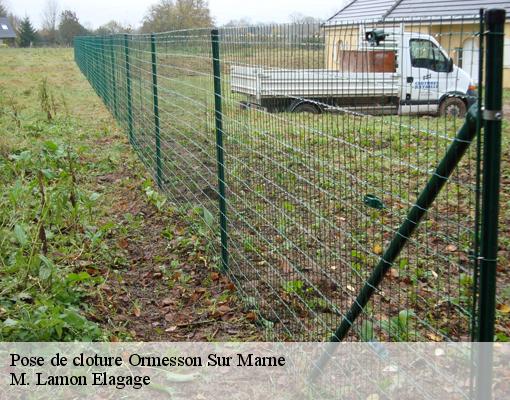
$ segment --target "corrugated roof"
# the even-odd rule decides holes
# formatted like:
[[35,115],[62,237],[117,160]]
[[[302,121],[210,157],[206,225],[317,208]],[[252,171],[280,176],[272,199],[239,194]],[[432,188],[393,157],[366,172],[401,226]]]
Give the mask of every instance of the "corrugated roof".
[[16,34],[9,21],[8,18],[4,17],[0,17],[0,39],[15,38],[16,38]]
[[503,8],[507,10],[507,18],[510,18],[510,1],[506,0],[493,0],[489,1],[485,0],[353,0],[326,22],[327,26],[352,22],[359,22],[365,20],[387,21],[423,18],[437,20],[443,18],[447,18],[470,17],[478,15],[481,8]]
[[384,15],[394,4],[396,0],[354,0],[349,3],[333,17],[327,21],[343,22],[344,21],[348,22],[358,20],[377,19],[377,20],[381,19]]

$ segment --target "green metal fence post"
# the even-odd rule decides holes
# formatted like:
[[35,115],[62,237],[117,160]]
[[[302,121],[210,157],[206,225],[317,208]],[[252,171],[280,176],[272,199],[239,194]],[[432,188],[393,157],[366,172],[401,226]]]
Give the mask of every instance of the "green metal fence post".
[[215,106],[215,115],[216,137],[218,188],[219,200],[220,222],[221,245],[222,267],[222,271],[227,271],[229,259],[228,244],[227,219],[226,192],[223,133],[221,77],[220,44],[219,37],[219,31],[215,29],[211,31],[214,82]]
[[134,145],[133,134],[133,129],[132,106],[131,81],[130,61],[129,54],[129,45],[128,34],[124,34],[124,39],[125,61],[126,77],[127,99],[127,107],[128,129],[128,137],[131,145]]
[[485,9],[481,8],[479,14],[479,61],[478,66],[479,70],[478,77],[478,95],[477,99],[478,103],[477,130],[476,161],[476,187],[475,210],[475,225],[474,229],[475,233],[474,237],[473,262],[474,267],[473,274],[473,281],[472,288],[473,292],[471,320],[471,340],[473,343],[476,339],[478,334],[477,324],[478,322],[477,305],[478,301],[480,252],[481,194],[481,179],[482,169],[481,165],[482,157],[482,133],[481,135],[483,116],[482,118],[483,98],[483,76],[485,63],[484,62],[484,37],[483,33],[485,29]]
[[152,72],[153,94],[154,121],[155,123],[155,134],[156,156],[156,179],[159,189],[162,189],[162,175],[161,152],[160,122],[159,111],[158,89],[157,72],[157,64],[156,43],[156,39],[154,34],[152,33],[150,37],[151,41]]
[[110,57],[111,71],[112,93],[112,98],[113,102],[112,107],[112,113],[116,119],[117,117],[117,105],[116,70],[115,66],[116,62],[115,57],[115,37],[112,35],[110,38]]
[[104,36],[101,36],[100,49],[101,56],[100,69],[100,95],[103,102],[106,106],[106,98],[105,81],[106,83],[105,74],[105,51],[104,40]]
[[[494,341],[494,332],[496,301],[496,274],[498,251],[498,232],[501,148],[502,106],[504,30],[506,12],[502,9],[491,9],[486,12],[485,17],[486,52],[485,97],[485,107],[483,111],[484,127],[484,138],[482,202],[482,216],[480,236],[480,279],[478,323],[478,341],[487,343]],[[477,385],[477,399],[492,399],[492,382],[493,352],[492,345],[479,344],[477,370],[478,374]]]
[[491,9],[486,12],[486,62],[485,89],[485,108],[483,112],[484,124],[484,150],[483,173],[482,207],[480,282],[479,327],[478,342],[492,342],[494,337],[495,302],[496,284],[496,273],[498,246],[498,227],[501,151],[502,99],[504,32],[505,9]]

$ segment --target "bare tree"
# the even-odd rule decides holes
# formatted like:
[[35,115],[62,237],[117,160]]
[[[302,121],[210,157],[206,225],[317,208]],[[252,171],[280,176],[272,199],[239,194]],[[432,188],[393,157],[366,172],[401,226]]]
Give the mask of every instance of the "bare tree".
[[47,0],[42,14],[42,34],[48,42],[52,44],[56,42],[57,32],[57,25],[59,10],[59,5],[57,0]]
[[211,27],[214,23],[210,13],[208,2],[205,0],[160,0],[157,4],[152,5],[147,12],[142,22],[141,31],[145,33],[150,32],[160,32],[180,29],[197,28]]
[[306,16],[300,13],[291,13],[289,17],[291,23],[296,24],[315,24],[320,23],[320,20],[316,18],[308,16]]
[[249,26],[254,25],[254,24],[249,17],[242,17],[244,18],[231,20],[223,25],[225,27],[245,27]]
[[64,10],[60,15],[60,20],[58,28],[58,40],[60,44],[67,45],[72,45],[74,37],[84,35],[88,33],[87,29],[80,23],[76,13],[70,10]]
[[102,35],[104,35],[126,33],[132,32],[132,30],[133,30],[131,26],[127,25],[126,26],[119,22],[114,20],[112,20],[105,24],[104,24],[95,30],[95,34]]
[[3,2],[3,0],[0,0],[0,17],[7,17],[8,15],[8,11],[6,6]]

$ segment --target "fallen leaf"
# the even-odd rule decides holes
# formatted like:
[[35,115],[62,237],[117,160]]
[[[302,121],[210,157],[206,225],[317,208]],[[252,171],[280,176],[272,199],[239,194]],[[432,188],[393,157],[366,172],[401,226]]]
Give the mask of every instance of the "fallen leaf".
[[224,321],[228,321],[232,320],[235,316],[232,314],[225,314],[221,316],[221,320]]
[[217,272],[211,272],[210,277],[212,281],[218,281],[220,278],[220,274]]
[[123,249],[127,249],[129,245],[128,241],[124,238],[118,240],[118,246]]
[[227,313],[231,311],[231,308],[227,305],[222,305],[217,308],[217,312],[221,314],[222,315]]
[[284,273],[290,273],[294,271],[294,270],[293,266],[289,263],[289,261],[283,258],[280,258],[280,266]]
[[141,313],[141,312],[140,308],[136,307],[134,307],[133,312],[133,313],[136,317],[140,317]]
[[177,330],[177,326],[171,326],[171,327],[165,330],[165,332],[173,332]]
[[461,253],[459,256],[459,260],[463,262],[469,262],[469,258],[468,257],[465,253]]
[[392,278],[399,278],[399,271],[397,269],[393,268],[390,270],[390,274]]
[[254,322],[257,318],[256,314],[253,312],[248,312],[246,315],[246,317],[249,321]]
[[447,251],[452,252],[456,252],[458,250],[457,246],[456,246],[452,244],[450,246],[449,244],[446,248]]
[[194,292],[193,292],[190,298],[190,300],[193,304],[194,303],[202,296],[202,293],[196,291]]
[[171,305],[174,303],[174,299],[170,298],[165,298],[167,299],[163,299],[161,304],[162,304],[163,307]]
[[91,276],[98,276],[100,273],[100,271],[94,268],[86,268],[86,272]]
[[507,304],[499,304],[497,308],[500,312],[505,313],[505,314],[510,313],[510,306]]
[[80,267],[88,267],[94,264],[94,262],[93,261],[85,260],[78,260],[77,263]]
[[428,333],[427,336],[431,341],[437,342],[441,342],[442,340],[443,339],[439,336],[433,333]]
[[373,252],[378,255],[381,255],[383,253],[383,249],[381,245],[377,244],[376,244],[373,249]]

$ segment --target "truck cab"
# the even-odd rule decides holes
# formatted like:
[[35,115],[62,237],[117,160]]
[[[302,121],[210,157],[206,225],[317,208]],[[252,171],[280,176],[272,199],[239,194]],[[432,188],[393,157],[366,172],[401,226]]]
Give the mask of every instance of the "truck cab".
[[401,42],[399,48],[401,55],[401,61],[398,72],[401,77],[400,114],[436,114],[463,117],[470,105],[476,101],[476,88],[469,74],[454,64],[453,60],[433,37],[427,34],[405,33],[400,38]]

